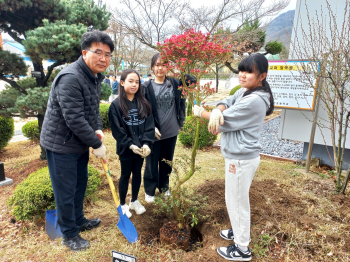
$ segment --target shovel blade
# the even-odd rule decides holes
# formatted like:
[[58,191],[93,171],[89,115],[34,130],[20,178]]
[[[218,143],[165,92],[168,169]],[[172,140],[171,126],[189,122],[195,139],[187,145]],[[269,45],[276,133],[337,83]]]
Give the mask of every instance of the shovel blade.
[[132,243],[136,242],[138,239],[138,235],[135,227],[128,217],[124,214],[123,213],[120,204],[117,209],[118,209],[119,216],[119,220],[117,224],[117,226],[129,242]]
[[51,240],[62,237],[62,234],[59,226],[57,220],[57,210],[47,210],[46,213],[46,221],[45,226],[47,235],[48,235]]

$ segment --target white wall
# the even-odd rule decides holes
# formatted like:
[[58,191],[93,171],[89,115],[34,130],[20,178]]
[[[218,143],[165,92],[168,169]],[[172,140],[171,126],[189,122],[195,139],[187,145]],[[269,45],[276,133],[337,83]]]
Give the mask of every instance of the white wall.
[[[279,133],[280,139],[288,139],[305,142],[309,142],[312,123],[308,120],[314,118],[311,112],[295,110],[282,110],[282,114]],[[294,20],[294,27],[291,38],[292,42],[296,43],[296,39],[303,40],[301,26],[307,32],[309,31],[307,13],[308,10],[310,18],[316,18],[316,9],[319,15],[321,12],[321,7],[322,7],[324,15],[328,15],[327,3],[326,0],[297,0],[296,9]],[[346,4],[346,0],[329,0],[331,8],[337,15],[337,25],[341,28],[343,20],[344,10]],[[316,128],[314,143],[319,144],[325,144],[323,137],[319,128]],[[327,145],[332,145],[330,131],[327,129],[322,129],[323,134]],[[321,103],[319,110],[319,119],[323,118],[327,119],[327,114]],[[292,43],[290,47],[289,59],[298,59],[295,54]],[[350,132],[348,132],[347,139],[346,148],[350,148]],[[327,37],[330,37],[330,32],[327,30]],[[306,9],[305,3],[307,7]]]

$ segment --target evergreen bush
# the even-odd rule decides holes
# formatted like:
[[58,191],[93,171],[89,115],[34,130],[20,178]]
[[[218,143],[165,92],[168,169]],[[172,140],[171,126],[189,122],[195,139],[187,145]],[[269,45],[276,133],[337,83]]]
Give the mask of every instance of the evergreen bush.
[[110,96],[112,93],[112,88],[106,83],[101,83],[101,91],[100,100],[103,100],[108,101]]
[[[192,116],[188,116],[185,121],[183,127],[182,131],[180,131],[179,135],[179,139],[182,144],[186,146],[193,146],[195,138],[196,124],[196,117]],[[217,136],[212,134],[208,131],[208,125],[209,121],[203,118],[202,118],[198,121],[200,121],[200,125],[199,138],[198,146],[200,149],[206,146],[211,145],[215,142]]]
[[111,105],[107,104],[100,104],[100,107],[99,108],[102,121],[103,129],[110,129],[111,127],[108,116],[109,106]]
[[[17,186],[12,196],[8,202],[9,206],[12,207],[12,213],[16,218],[18,220],[29,220],[36,216],[43,217],[45,216],[45,210],[56,209],[53,190],[49,173],[48,167],[44,167],[31,174]],[[85,196],[85,200],[90,201],[95,199],[98,186],[101,184],[101,176],[98,170],[90,166],[88,166],[89,177]]]
[[231,97],[235,92],[241,88],[241,85],[237,85],[237,86],[232,89],[231,88],[230,95]]
[[38,120],[34,120],[34,121],[27,122],[22,128],[22,132],[25,137],[34,141],[39,141],[40,139],[40,133],[38,124]]
[[14,133],[14,121],[12,117],[8,118],[5,118],[0,116],[0,135],[1,133],[0,140],[0,150],[2,150],[8,143],[11,139]]

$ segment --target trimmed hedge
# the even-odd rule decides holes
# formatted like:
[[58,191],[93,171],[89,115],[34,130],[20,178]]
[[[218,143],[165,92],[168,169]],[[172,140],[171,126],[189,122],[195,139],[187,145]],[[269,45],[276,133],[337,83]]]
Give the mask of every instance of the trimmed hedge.
[[235,92],[241,88],[241,85],[237,85],[237,86],[232,89],[231,88],[230,95],[231,97]]
[[[56,209],[53,190],[49,173],[48,167],[44,167],[31,174],[17,186],[11,198],[9,199],[8,204],[12,209],[12,213],[16,218],[18,220],[29,220],[37,216],[44,217],[46,210],[51,210]],[[101,182],[101,176],[98,170],[88,165],[88,171],[89,175],[85,197],[85,200],[90,201],[96,198],[97,189]]]
[[[179,135],[179,139],[182,144],[186,146],[192,146],[194,145],[195,135],[196,121],[198,118],[193,116],[188,116],[185,121],[183,127],[182,131],[180,131]],[[209,121],[203,118],[199,119],[200,123],[200,127],[199,138],[198,148],[202,148],[206,146],[211,145],[215,142],[217,136],[212,134],[208,131],[208,125]]]
[[0,117],[0,150],[2,150],[8,143],[11,139],[14,134],[14,121],[12,117],[8,118]]
[[110,104],[100,104],[100,106],[99,108],[102,121],[103,129],[111,129],[111,127],[108,116],[108,112],[109,110]]
[[40,139],[40,133],[38,124],[38,120],[34,120],[34,121],[27,122],[22,128],[22,132],[24,136],[34,141],[39,141]]

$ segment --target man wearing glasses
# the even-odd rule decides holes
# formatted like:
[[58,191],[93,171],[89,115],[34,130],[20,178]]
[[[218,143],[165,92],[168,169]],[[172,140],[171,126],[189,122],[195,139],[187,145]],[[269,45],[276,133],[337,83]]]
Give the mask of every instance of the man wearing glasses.
[[100,218],[90,219],[85,218],[83,211],[83,205],[88,178],[89,147],[93,147],[92,153],[100,158],[106,159],[106,148],[103,143],[102,123],[99,108],[101,85],[104,77],[101,73],[108,67],[114,47],[112,40],[106,33],[95,30],[83,34],[81,42],[82,54],[79,59],[62,70],[57,76],[52,84],[50,95],[40,137],[40,143],[46,150],[48,165],[56,203],[58,223],[63,236],[62,244],[74,251],[78,251],[89,248],[89,242],[81,237],[78,232],[90,230],[100,225]]

